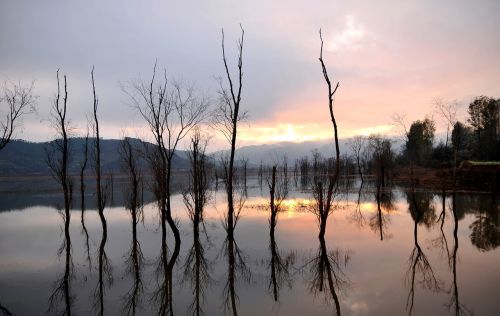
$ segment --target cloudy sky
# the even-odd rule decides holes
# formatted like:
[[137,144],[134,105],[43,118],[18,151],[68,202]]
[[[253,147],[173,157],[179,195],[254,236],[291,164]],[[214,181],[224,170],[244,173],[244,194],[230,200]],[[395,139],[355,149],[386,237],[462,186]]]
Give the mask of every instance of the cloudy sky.
[[[368,1],[229,1],[128,1],[36,1],[0,0],[0,80],[28,82],[35,79],[38,98],[38,112],[24,119],[24,127],[16,137],[42,142],[55,136],[48,121],[56,86],[56,69],[67,75],[69,95],[68,112],[76,133],[81,132],[92,108],[90,70],[95,65],[96,88],[99,96],[102,133],[105,138],[117,138],[124,135],[148,137],[143,121],[121,88],[131,82],[150,78],[155,58],[159,67],[165,68],[169,78],[194,84],[201,93],[215,100],[217,87],[216,77],[224,74],[220,45],[222,26],[226,34],[226,45],[230,66],[236,68],[236,41],[240,33],[239,23],[246,29],[243,55],[244,79],[242,108],[250,114],[239,135],[240,145],[284,141],[299,141],[331,138],[331,127],[328,116],[326,88],[318,59],[320,42],[317,29],[322,28],[325,42],[324,58],[331,78],[341,83],[334,103],[341,137],[372,133],[397,133],[391,125],[391,115],[404,112],[410,121],[432,114],[433,99],[456,100],[464,106],[461,114],[465,117],[465,106],[474,96],[483,95],[500,97],[500,1],[490,1]],[[222,146],[218,135],[213,131],[215,147]]]

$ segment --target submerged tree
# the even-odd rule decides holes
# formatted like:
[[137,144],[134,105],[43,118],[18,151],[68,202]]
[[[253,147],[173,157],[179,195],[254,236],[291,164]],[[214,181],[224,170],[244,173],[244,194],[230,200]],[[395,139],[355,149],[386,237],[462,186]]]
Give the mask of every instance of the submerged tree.
[[203,314],[203,310],[202,306],[205,299],[205,292],[206,288],[211,282],[209,262],[205,254],[204,245],[200,236],[200,229],[204,227],[204,207],[209,200],[208,165],[207,157],[205,153],[208,142],[208,139],[202,135],[200,129],[196,129],[191,139],[191,146],[189,152],[189,159],[191,167],[189,188],[183,194],[183,199],[193,226],[193,244],[186,258],[184,266],[184,275],[183,280],[190,283],[193,289],[194,298],[190,308],[193,315],[199,315]]
[[289,265],[292,263],[292,257],[282,258],[277,245],[275,237],[275,228],[277,224],[278,216],[283,211],[282,204],[288,193],[287,183],[288,177],[284,171],[280,176],[277,176],[277,167],[273,165],[272,172],[271,181],[268,180],[268,183],[270,195],[270,212],[271,212],[269,221],[270,233],[270,240],[269,247],[271,254],[271,258],[269,262],[270,273],[269,288],[272,290],[274,301],[278,301],[279,295],[279,291],[284,282],[290,283]]
[[130,250],[126,256],[126,273],[132,276],[134,281],[132,287],[125,296],[124,314],[128,315],[135,315],[140,304],[143,291],[142,273],[144,262],[144,258],[139,241],[137,237],[137,225],[144,220],[143,207],[143,202],[141,196],[141,192],[142,174],[137,159],[137,150],[132,144],[130,139],[126,137],[121,141],[120,153],[122,164],[122,169],[127,176],[127,184],[124,189],[125,205],[131,216],[132,228],[132,241]]
[[[181,240],[179,230],[172,215],[171,202],[171,183],[173,163],[176,149],[180,141],[196,126],[205,119],[209,104],[207,99],[196,95],[194,87],[175,82],[171,86],[167,86],[166,71],[156,88],[156,62],[150,83],[138,82],[132,85],[132,91],[126,91],[134,104],[148,125],[155,141],[155,147],[147,153],[154,179],[154,191],[160,211],[160,222],[162,230],[162,247],[159,273],[163,274],[164,280],[159,286],[154,297],[159,304],[161,314],[172,313],[172,292],[171,275],[180,251]],[[171,256],[167,259],[167,244],[166,240],[167,230],[166,226],[167,222],[175,238],[174,249]]]
[[88,159],[89,151],[88,153],[89,145],[88,147],[89,137],[89,131],[87,126],[87,131],[86,135],[84,139],[84,146],[82,156],[82,161],[80,167],[80,184],[81,206],[81,216],[82,232],[85,236],[85,240],[86,240],[85,244],[87,252],[87,261],[89,265],[89,271],[91,271],[91,261],[90,250],[89,235],[87,229],[85,225],[85,184],[84,177],[85,171],[88,163]]
[[368,146],[372,153],[371,161],[374,169],[376,170],[378,183],[383,187],[385,187],[387,183],[388,172],[392,167],[394,159],[394,153],[392,149],[392,145],[390,140],[379,135],[370,135],[368,141]]
[[350,146],[355,158],[357,166],[358,173],[360,177],[362,184],[364,181],[363,177],[362,164],[362,152],[365,146],[365,141],[366,139],[362,136],[355,136],[350,142]]
[[21,83],[17,84],[11,83],[9,84],[5,83],[0,94],[0,151],[11,141],[19,127],[19,122],[22,118],[25,115],[34,109],[36,98],[33,94],[34,82],[33,82],[28,86],[22,85]]
[[96,185],[96,204],[102,228],[102,234],[98,254],[98,283],[95,290],[94,297],[94,308],[97,309],[99,315],[104,315],[104,296],[105,288],[104,279],[106,278],[109,285],[112,283],[111,269],[111,265],[106,254],[105,249],[107,238],[107,223],[104,214],[104,210],[107,200],[107,192],[106,187],[102,182],[101,152],[99,123],[97,111],[99,103],[95,88],[94,71],[94,66],[91,72],[91,79],[93,98],[93,120],[91,124],[92,126],[94,139],[93,150],[93,163]]
[[[336,191],[336,186],[340,171],[340,153],[338,139],[338,131],[333,109],[333,104],[334,96],[339,86],[339,82],[337,82],[333,88],[323,59],[323,40],[320,28],[319,34],[321,43],[319,60],[321,64],[323,75],[328,87],[328,105],[330,116],[332,122],[334,134],[334,141],[336,158],[333,173],[327,167],[328,179],[327,178],[328,184],[326,185],[322,182],[321,178],[315,178],[313,182],[313,193],[315,201],[315,205],[312,209],[312,211],[317,217],[320,230],[319,237],[325,237],[327,219],[333,210],[332,206],[334,195],[334,191]],[[316,163],[313,163],[313,169],[317,170]]]
[[[59,256],[64,250],[66,255],[64,275],[56,283],[56,287],[49,299],[49,311],[63,315],[71,315],[71,309],[73,298],[71,292],[70,283],[72,278],[73,264],[71,256],[71,241],[69,232],[70,218],[70,211],[72,196],[72,182],[68,172],[68,168],[70,157],[70,152],[68,139],[69,127],[67,116],[67,103],[68,97],[66,76],[64,76],[64,94],[62,104],[60,99],[61,95],[60,90],[59,71],[58,69],[56,74],[57,82],[57,93],[52,108],[52,124],[57,133],[59,138],[52,141],[46,151],[46,160],[52,175],[61,186],[62,188],[64,200],[64,209],[61,213],[64,223],[64,241],[58,252]],[[65,301],[64,308],[60,311],[55,311],[60,300]]]
[[237,315],[237,296],[235,292],[236,268],[240,268],[244,277],[248,276],[245,263],[236,243],[234,236],[235,227],[238,221],[241,209],[243,208],[244,198],[240,195],[239,203],[235,204],[234,183],[235,168],[234,164],[237,136],[237,131],[238,123],[247,116],[240,110],[243,72],[242,73],[243,61],[243,56],[244,30],[240,24],[241,32],[241,36],[238,40],[238,78],[237,83],[233,81],[229,69],[225,52],[224,30],[222,28],[222,39],[221,44],[223,61],[226,77],[229,87],[224,87],[223,80],[219,80],[220,87],[219,92],[219,101],[218,108],[215,113],[214,122],[215,127],[221,132],[230,144],[230,152],[229,157],[223,157],[223,162],[225,178],[225,183],[228,206],[228,210],[225,216],[224,227],[227,233],[227,235],[224,246],[224,251],[228,258],[228,280],[224,290],[226,298],[226,306],[231,310],[233,315]]
[[52,124],[57,134],[58,138],[51,142],[46,150],[46,161],[53,177],[62,187],[64,199],[64,216],[68,219],[64,222],[69,228],[70,220],[70,208],[72,196],[72,182],[68,172],[68,168],[70,157],[70,151],[68,138],[69,130],[67,115],[67,101],[68,97],[66,76],[64,74],[64,94],[62,104],[60,98],[61,98],[59,77],[59,71],[58,69],[56,74],[57,80],[57,93],[52,108]]
[[230,143],[230,153],[225,170],[226,177],[225,181],[228,204],[227,222],[227,226],[233,230],[235,225],[234,183],[235,168],[234,163],[237,135],[237,131],[238,123],[246,117],[246,112],[240,112],[240,108],[242,87],[242,80],[243,74],[242,69],[243,65],[242,52],[243,54],[244,31],[241,25],[241,37],[238,41],[238,84],[236,87],[231,76],[228,65],[225,53],[224,32],[222,28],[222,56],[229,88],[224,87],[220,78],[219,100],[218,109],[215,111],[214,124],[217,129],[221,131],[224,136]]

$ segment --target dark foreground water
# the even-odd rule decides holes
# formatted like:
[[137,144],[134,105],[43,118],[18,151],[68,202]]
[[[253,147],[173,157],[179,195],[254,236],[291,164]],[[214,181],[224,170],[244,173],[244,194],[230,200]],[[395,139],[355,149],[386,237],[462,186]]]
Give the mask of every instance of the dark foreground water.
[[[151,202],[144,207],[144,222],[139,222],[134,239],[131,215],[121,204],[122,195],[116,192],[112,206],[106,208],[107,232],[104,248],[101,222],[94,206],[87,209],[84,216],[86,232],[81,224],[81,209],[72,209],[68,236],[64,230],[64,219],[54,206],[62,200],[56,192],[32,193],[1,193],[0,221],[0,304],[3,312],[18,315],[64,314],[85,315],[93,314],[118,315],[128,314],[155,315],[170,305],[176,315],[195,314],[198,308],[207,315],[232,314],[231,303],[236,303],[238,315],[333,315],[339,309],[342,315],[446,315],[451,314],[500,315],[500,217],[498,203],[491,195],[457,193],[453,204],[453,195],[395,187],[386,190],[377,201],[376,189],[367,184],[359,192],[359,183],[353,184],[347,192],[337,196],[335,212],[329,219],[324,241],[319,241],[317,220],[309,210],[313,204],[310,193],[295,188],[291,180],[289,197],[283,202],[284,212],[279,215],[274,244],[270,240],[267,184],[261,187],[254,178],[249,188],[244,210],[235,230],[235,266],[229,266],[226,236],[222,223],[227,208],[224,191],[213,192],[205,214],[206,235],[203,231],[198,240],[193,238],[193,228],[180,194],[173,196],[173,209],[181,234],[182,241],[180,255],[173,269],[172,282],[166,284],[162,268],[161,231],[156,203]],[[168,257],[173,249],[173,236],[170,232],[166,237],[169,246]],[[87,205],[94,205],[89,196]]]

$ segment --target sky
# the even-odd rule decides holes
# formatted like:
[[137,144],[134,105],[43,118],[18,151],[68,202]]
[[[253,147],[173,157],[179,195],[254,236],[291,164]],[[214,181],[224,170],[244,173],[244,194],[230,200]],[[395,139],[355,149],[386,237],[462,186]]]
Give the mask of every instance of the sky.
[[[150,79],[155,61],[165,70],[170,81],[176,80],[195,87],[200,94],[217,103],[217,77],[224,75],[221,51],[221,27],[225,30],[227,56],[232,75],[236,74],[237,40],[240,35],[240,23],[244,28],[242,109],[248,112],[248,119],[242,123],[238,136],[239,146],[286,141],[298,142],[333,138],[328,109],[327,89],[318,59],[320,44],[318,29],[322,29],[324,41],[324,58],[331,80],[340,82],[334,105],[340,138],[377,133],[392,135],[399,133],[391,118],[396,113],[405,114],[409,122],[434,114],[439,132],[445,127],[433,109],[433,102],[438,98],[450,102],[455,100],[461,105],[460,118],[465,119],[467,105],[477,95],[500,97],[500,1],[433,0],[412,1],[265,1],[261,0],[245,1],[132,1],[128,0],[86,1],[38,1],[0,0],[0,80],[27,83],[34,81],[37,98],[37,112],[25,117],[16,137],[34,141],[45,141],[56,137],[50,123],[50,111],[56,90],[56,70],[68,77],[68,111],[74,135],[82,135],[92,109],[91,70],[95,65],[96,90],[98,95],[101,135],[105,138],[119,138],[124,135],[149,139],[149,133],[143,120],[124,91],[134,82]],[[212,131],[212,148],[227,148],[224,138],[216,131]]]

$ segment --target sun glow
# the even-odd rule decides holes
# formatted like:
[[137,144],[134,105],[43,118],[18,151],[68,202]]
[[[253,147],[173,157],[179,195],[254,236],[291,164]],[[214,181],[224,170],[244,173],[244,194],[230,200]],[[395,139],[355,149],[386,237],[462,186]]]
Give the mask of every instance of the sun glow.
[[275,126],[269,127],[244,127],[240,128],[239,139],[243,141],[257,143],[291,142],[301,142],[325,139],[331,137],[331,130],[326,131],[322,130],[318,124],[305,124],[301,125],[288,123],[280,123]]
[[[279,123],[275,126],[241,127],[239,133],[239,139],[244,142],[254,144],[260,144],[284,142],[293,142],[295,143],[311,141],[318,141],[332,139],[333,137],[331,126],[327,126],[323,127],[318,124],[303,124]],[[339,138],[348,138],[356,136],[368,136],[374,134],[382,134],[386,135],[394,133],[394,125],[387,124],[385,125],[379,125],[356,129],[344,128]]]

